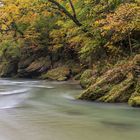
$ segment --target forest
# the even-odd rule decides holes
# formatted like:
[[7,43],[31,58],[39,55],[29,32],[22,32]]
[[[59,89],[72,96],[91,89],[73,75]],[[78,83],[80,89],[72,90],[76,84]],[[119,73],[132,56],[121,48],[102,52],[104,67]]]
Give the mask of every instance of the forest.
[[46,79],[60,81],[73,80],[77,80],[84,89],[83,93],[76,99],[113,103],[121,103],[126,102],[132,106],[140,106],[140,79],[139,81],[140,73],[140,0],[31,0],[1,0],[0,5],[0,75],[2,78],[9,77],[15,78]]
[[140,140],[140,0],[0,0],[0,140]]

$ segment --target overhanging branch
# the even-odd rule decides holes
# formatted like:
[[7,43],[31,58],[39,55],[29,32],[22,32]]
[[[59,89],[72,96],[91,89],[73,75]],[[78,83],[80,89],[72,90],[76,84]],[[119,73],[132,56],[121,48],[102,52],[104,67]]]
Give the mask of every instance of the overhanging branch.
[[[57,1],[53,0],[48,0],[48,1],[57,6],[60,11],[61,11],[73,21],[76,25],[80,27],[81,25],[82,27],[82,23],[79,23],[81,22],[77,19],[76,14],[76,13],[73,15],[64,7],[59,3]],[[73,9],[74,7],[71,9],[74,10],[73,13],[74,11],[75,13],[75,9]],[[70,3],[73,4],[71,6],[74,4]]]

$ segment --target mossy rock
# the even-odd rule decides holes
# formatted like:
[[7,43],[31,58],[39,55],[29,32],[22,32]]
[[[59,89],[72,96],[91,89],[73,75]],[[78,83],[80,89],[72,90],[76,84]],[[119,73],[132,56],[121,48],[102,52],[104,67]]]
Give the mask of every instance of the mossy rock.
[[133,59],[129,60],[125,63],[120,65],[116,65],[111,69],[106,72],[102,75],[97,78],[96,81],[91,84],[78,98],[84,100],[89,100],[105,102],[112,103],[119,103],[126,102],[130,104],[132,106],[140,107],[140,55],[136,55]]
[[54,69],[50,70],[45,74],[44,74],[40,77],[43,79],[48,79],[52,80],[63,81],[67,80],[70,76],[70,69],[68,67],[62,66],[64,67],[58,67]]
[[135,89],[135,83],[134,78],[132,74],[129,74],[128,78],[125,79],[127,80],[122,81],[120,84],[114,85],[110,91],[104,96],[98,99],[98,101],[106,102],[111,103],[116,103],[120,102],[119,103],[123,102],[127,102],[131,96],[132,92],[133,93]]
[[21,77],[36,77],[41,75],[41,73],[45,72],[51,67],[51,63],[50,60],[45,57],[40,57],[42,58],[39,58],[35,60],[30,62],[30,58],[28,62],[26,59],[24,63],[23,61],[24,64],[28,63],[27,67],[23,68],[25,67],[21,68],[21,66],[18,71],[18,76]]
[[81,71],[79,74],[78,72],[78,74],[74,76],[74,80],[80,80],[82,73]]
[[89,69],[88,69],[84,71],[80,78],[80,86],[81,84],[82,88],[86,88],[90,86],[92,83],[93,82],[95,81],[95,77],[93,77],[93,70]]
[[15,61],[7,62],[3,62],[0,66],[0,77],[12,77],[16,75],[17,74],[18,66],[18,61],[14,60]]
[[140,107],[140,96],[136,96],[136,97],[130,99],[128,103],[129,103],[130,106],[135,107]]
[[138,54],[134,57],[133,62],[134,65],[139,65],[140,67],[140,54]]
[[32,57],[29,57],[25,59],[23,59],[21,58],[18,65],[19,69],[24,69],[28,67],[34,60],[35,59],[31,56]]
[[134,93],[132,94],[128,102],[129,105],[135,107],[140,107],[140,83],[138,82]]
[[82,93],[78,98],[78,99],[85,100],[90,100],[94,101],[103,96],[109,91],[110,87],[110,85],[107,85],[103,87],[96,86],[95,85],[94,90],[91,88],[89,88]]
[[[115,84],[117,84],[124,80],[125,76],[122,72],[121,69],[112,69],[114,70],[110,70],[106,73],[95,80],[87,89],[87,90],[84,91],[79,97],[80,99],[91,100],[97,100],[97,99],[102,97],[102,96],[106,95],[106,93],[110,91],[112,86]],[[88,80],[88,77],[86,83],[90,78]]]
[[47,59],[43,57],[41,58],[39,58],[39,59],[32,62],[26,69],[27,72],[32,72],[30,73],[35,72],[43,72],[43,69],[46,69],[51,67],[51,63],[50,60]]

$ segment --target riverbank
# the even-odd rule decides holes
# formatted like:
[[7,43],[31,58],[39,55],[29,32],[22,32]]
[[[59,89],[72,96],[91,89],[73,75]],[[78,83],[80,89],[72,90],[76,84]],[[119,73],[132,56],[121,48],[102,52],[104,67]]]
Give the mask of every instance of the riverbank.
[[[83,81],[82,83],[86,89],[79,97],[79,99],[86,100],[96,101],[100,102],[113,103],[121,103],[125,102],[132,106],[137,107],[139,107],[140,105],[140,60],[140,55],[136,55],[133,59],[128,60],[121,64],[113,66],[112,68],[106,71],[106,72],[99,76],[92,76],[92,71],[90,70],[86,71],[84,75],[83,73],[83,77],[85,77],[81,80],[86,82],[84,83]],[[87,78],[86,76],[87,74]]]
[[47,80],[62,81],[73,80],[78,82],[85,91],[78,97],[78,99],[94,101],[110,103],[127,103],[132,106],[136,107],[140,107],[140,95],[139,86],[140,66],[140,56],[139,54],[132,56],[126,60],[119,61],[119,65],[116,61],[116,64],[106,69],[106,65],[99,69],[99,66],[97,65],[91,69],[86,69],[86,67],[82,67],[79,62],[73,59],[56,59],[56,61],[51,62],[50,58],[47,53],[42,50],[30,50],[22,49],[20,54],[25,54],[18,58],[13,57],[7,58],[1,58],[2,62],[0,64],[0,76],[3,77],[19,78],[40,79]]
[[6,57],[4,56],[1,57],[0,70],[0,77],[8,77],[27,78],[31,78],[46,79],[60,81],[65,81],[70,79],[78,74],[82,71],[82,66],[81,68],[79,61],[78,62],[77,58],[73,59],[63,58],[59,58],[56,54],[52,61],[52,59],[51,57],[45,49],[37,48],[38,49],[30,48],[22,48],[20,53],[21,53],[20,57],[16,57],[12,56],[12,55],[8,57],[8,51],[5,53]]

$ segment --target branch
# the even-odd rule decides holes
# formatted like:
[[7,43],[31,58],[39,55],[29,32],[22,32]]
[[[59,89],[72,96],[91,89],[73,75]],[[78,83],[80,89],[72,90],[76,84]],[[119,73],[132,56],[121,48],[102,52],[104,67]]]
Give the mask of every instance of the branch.
[[74,6],[72,2],[72,0],[69,0],[70,5],[73,12],[73,17],[77,18],[76,12]]
[[[77,26],[79,26],[79,27],[82,26],[82,23],[80,23],[80,21],[76,18],[76,13],[73,15],[64,7],[56,1],[54,0],[47,0],[57,6],[59,10],[62,11],[64,14],[69,17]],[[72,4],[71,6],[74,8],[72,2],[71,3]],[[73,12],[75,12],[75,9],[73,9],[74,10]],[[70,0],[71,1],[71,0]]]
[[[53,0],[48,0],[48,1],[57,6],[58,9],[62,12],[68,17],[79,27],[83,26],[82,25],[82,23],[77,19],[76,14],[75,9],[73,9],[74,11],[72,12],[75,12],[75,14],[73,15],[64,7],[59,3],[57,1]],[[89,29],[88,29],[84,27],[85,28],[81,28],[81,30],[85,33],[87,33],[85,34],[89,37],[93,37],[93,35],[94,34],[90,33]],[[73,5],[73,4],[71,0],[68,1],[70,2],[71,1],[72,6],[71,4],[72,7]]]

